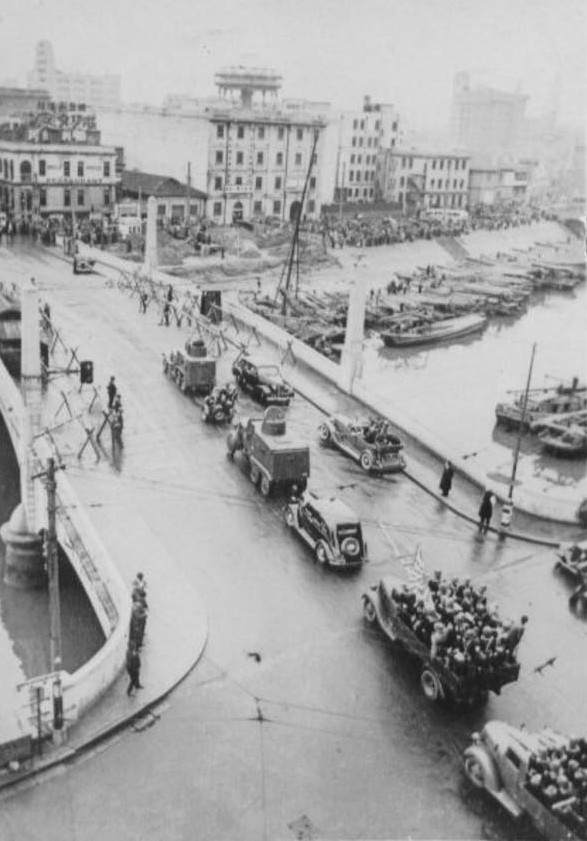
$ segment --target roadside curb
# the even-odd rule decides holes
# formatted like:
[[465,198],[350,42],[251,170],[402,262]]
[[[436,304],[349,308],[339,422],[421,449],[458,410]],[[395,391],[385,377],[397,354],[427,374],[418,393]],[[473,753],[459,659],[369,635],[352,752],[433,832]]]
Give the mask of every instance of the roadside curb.
[[[32,779],[46,771],[58,766],[71,763],[100,743],[126,729],[165,700],[188,676],[198,665],[204,653],[207,643],[209,632],[209,627],[207,619],[203,619],[203,640],[197,657],[183,675],[162,692],[128,714],[113,720],[106,726],[94,732],[87,738],[74,747],[65,747],[61,749],[56,749],[54,753],[38,763],[32,768],[27,769],[21,773],[16,773],[0,779],[0,792],[7,790],[14,786]],[[119,679],[123,679],[122,674]]]

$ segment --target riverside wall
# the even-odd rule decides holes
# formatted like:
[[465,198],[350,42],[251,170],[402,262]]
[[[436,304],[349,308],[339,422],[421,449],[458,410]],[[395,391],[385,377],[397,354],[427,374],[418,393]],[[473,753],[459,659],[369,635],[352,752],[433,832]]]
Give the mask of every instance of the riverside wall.
[[[75,722],[108,688],[117,678],[125,664],[131,604],[130,594],[100,538],[90,521],[65,472],[60,470],[57,474],[57,508],[56,529],[59,542],[76,572],[100,623],[106,642],[90,660],[72,674],[64,670],[60,672],[64,705],[64,716],[69,725]],[[16,453],[19,449],[24,402],[20,391],[0,360],[0,408],[10,434]],[[36,712],[31,708],[30,689],[36,685],[45,685],[47,703],[40,708],[45,723],[51,720],[50,695],[51,684],[40,676],[25,683],[19,690],[20,702],[19,716],[23,732],[37,735]],[[34,447],[36,458],[41,468],[54,453],[44,438],[38,438]]]

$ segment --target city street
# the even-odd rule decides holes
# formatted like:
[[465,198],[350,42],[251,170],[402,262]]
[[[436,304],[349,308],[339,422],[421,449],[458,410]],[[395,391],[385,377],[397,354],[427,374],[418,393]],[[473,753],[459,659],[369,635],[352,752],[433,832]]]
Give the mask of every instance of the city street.
[[[189,330],[160,326],[154,310],[140,316],[137,301],[93,275],[73,277],[70,266],[46,252],[15,243],[13,257],[2,251],[1,264],[5,284],[34,275],[57,325],[82,358],[95,361],[96,382],[103,394],[109,376],[116,375],[125,410],[124,450],[120,458],[96,463],[89,448],[79,463],[74,455],[81,442],[71,436],[66,469],[107,547],[116,547],[126,519],[139,510],[151,529],[143,538],[160,540],[205,603],[210,627],[209,645],[199,665],[168,699],[150,729],[123,732],[81,761],[2,795],[0,833],[3,841],[42,837],[47,841],[102,838],[178,841],[185,839],[247,839],[532,838],[532,830],[516,826],[485,796],[473,791],[463,778],[460,760],[470,734],[491,717],[537,729],[547,724],[566,733],[585,732],[587,616],[568,611],[569,584],[553,570],[554,552],[525,543],[477,537],[476,530],[403,476],[372,478],[340,453],[319,446],[317,432],[322,413],[297,395],[287,413],[288,428],[311,445],[311,490],[340,497],[357,511],[365,525],[371,563],[350,578],[316,565],[310,552],[284,525],[284,498],[263,499],[238,464],[226,459],[226,430],[202,424],[199,408],[162,374],[161,354],[182,346]],[[466,714],[431,705],[421,693],[417,669],[362,621],[361,594],[385,574],[403,576],[401,557],[420,549],[429,572],[437,569],[483,582],[504,616],[530,618],[520,649],[521,679],[490,699],[485,709]],[[113,470],[119,473],[119,490],[115,498],[101,493],[101,477]],[[229,379],[232,348],[218,361],[220,383]],[[261,410],[243,396],[239,412],[258,416]],[[352,402],[342,395],[333,398],[343,410]],[[554,665],[539,672],[533,670],[554,656]],[[141,545],[136,547],[136,566],[140,569]],[[155,610],[157,593],[149,594]]]

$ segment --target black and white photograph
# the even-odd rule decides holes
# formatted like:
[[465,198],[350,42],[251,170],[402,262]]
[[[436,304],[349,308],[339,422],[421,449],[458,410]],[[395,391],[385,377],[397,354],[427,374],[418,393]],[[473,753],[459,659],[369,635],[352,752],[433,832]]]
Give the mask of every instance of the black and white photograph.
[[587,322],[586,260],[587,4],[582,0],[144,0],[0,0],[0,841],[587,841]]

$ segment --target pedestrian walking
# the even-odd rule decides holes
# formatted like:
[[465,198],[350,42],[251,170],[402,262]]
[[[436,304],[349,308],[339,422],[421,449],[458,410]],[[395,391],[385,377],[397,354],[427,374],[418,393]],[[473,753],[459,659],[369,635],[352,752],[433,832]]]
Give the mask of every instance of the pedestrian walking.
[[115,377],[111,376],[107,386],[108,402],[108,410],[112,409],[115,398],[117,394],[117,388],[115,382]]
[[147,312],[148,295],[146,291],[142,291],[140,294],[140,312],[144,314],[145,313]]
[[142,598],[146,598],[147,590],[147,584],[143,572],[138,572],[132,584],[132,595],[134,599],[136,593],[138,595]]
[[168,328],[169,324],[169,320],[171,309],[170,301],[166,300],[163,309],[162,320],[160,323],[160,325],[164,323]]
[[479,519],[478,534],[487,534],[489,526],[493,513],[494,495],[490,490],[486,489],[484,493],[478,513]]
[[122,409],[120,406],[116,409],[112,409],[111,413],[110,422],[112,442],[112,447],[113,451],[117,448],[123,449],[122,430],[123,432],[123,416]]
[[452,482],[454,474],[454,468],[448,459],[445,463],[441,477],[439,486],[443,497],[447,497],[449,494],[452,486]]
[[133,689],[140,689],[144,687],[140,682],[140,676],[141,662],[139,653],[136,646],[129,646],[126,659],[126,669],[129,676],[130,680],[127,690],[127,694],[129,697],[132,693]]
[[167,291],[166,296],[167,301],[171,303],[174,297],[174,292],[172,284],[169,284]]

